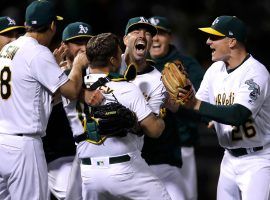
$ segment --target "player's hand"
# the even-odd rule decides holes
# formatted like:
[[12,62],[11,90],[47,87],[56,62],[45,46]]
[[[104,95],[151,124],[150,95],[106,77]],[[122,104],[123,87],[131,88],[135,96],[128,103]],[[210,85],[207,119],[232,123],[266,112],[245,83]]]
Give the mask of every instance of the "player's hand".
[[170,95],[167,95],[165,101],[164,100],[164,104],[163,106],[169,110],[174,113],[178,111],[179,107],[179,104],[177,103],[176,102],[173,98],[170,97]]
[[103,96],[101,91],[97,90],[92,91],[86,90],[85,89],[82,91],[83,95],[82,93],[82,97],[81,101],[82,100],[86,103],[91,106],[95,106],[99,105],[103,102],[104,98],[104,96]]
[[54,57],[55,57],[56,61],[61,68],[63,66],[60,66],[64,64],[62,62],[66,59],[64,59],[66,55],[68,50],[65,44],[63,43],[62,43],[59,48],[56,48],[53,53]]
[[84,69],[88,67],[89,62],[88,60],[85,52],[79,52],[75,58],[74,57],[73,66],[76,67],[81,67],[79,68]]

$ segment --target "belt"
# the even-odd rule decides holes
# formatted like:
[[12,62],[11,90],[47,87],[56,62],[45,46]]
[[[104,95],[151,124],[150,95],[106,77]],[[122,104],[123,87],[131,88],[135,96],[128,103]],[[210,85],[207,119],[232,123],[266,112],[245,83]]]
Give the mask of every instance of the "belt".
[[[124,155],[115,157],[110,157],[109,160],[109,164],[113,164],[125,162],[130,161],[131,158],[130,157],[128,154]],[[82,163],[82,164],[86,165],[90,165],[92,164],[91,162],[91,158],[83,158],[81,159]]]
[[243,148],[231,149],[227,149],[230,154],[236,157],[237,157],[249,154],[250,153],[259,151],[263,149],[263,146],[258,146],[260,147],[247,148]]

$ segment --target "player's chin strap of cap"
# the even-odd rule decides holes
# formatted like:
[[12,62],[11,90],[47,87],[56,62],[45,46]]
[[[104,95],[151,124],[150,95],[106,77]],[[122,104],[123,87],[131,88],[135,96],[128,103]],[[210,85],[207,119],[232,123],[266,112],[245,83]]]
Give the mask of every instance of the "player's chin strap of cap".
[[99,87],[105,85],[107,82],[112,81],[116,82],[121,81],[131,81],[135,79],[137,72],[136,67],[132,62],[127,68],[124,74],[125,75],[121,75],[117,73],[109,73],[106,77],[102,77],[100,78],[95,82],[91,85],[89,89],[91,90],[95,90]]

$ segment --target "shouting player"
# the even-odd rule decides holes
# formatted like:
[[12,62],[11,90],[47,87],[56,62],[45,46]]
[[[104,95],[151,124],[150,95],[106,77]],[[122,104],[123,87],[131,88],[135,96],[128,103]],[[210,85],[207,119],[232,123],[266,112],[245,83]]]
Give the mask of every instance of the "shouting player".
[[[247,52],[246,45],[246,40],[247,32],[245,24],[238,18],[234,16],[220,16],[215,19],[210,27],[204,28],[200,28],[201,31],[208,33],[207,45],[209,45],[212,51],[212,60],[214,62],[207,71],[204,77],[196,96],[187,106],[191,106],[200,113],[210,119],[214,120],[214,124],[220,144],[225,150],[224,156],[221,165],[217,193],[217,199],[222,200],[245,199],[243,200],[266,199],[270,198],[270,137],[270,126],[269,122],[270,118],[270,93],[269,89],[270,83],[270,78],[269,73],[263,64],[256,60],[252,55]],[[179,95],[182,96],[186,91],[182,90]]]

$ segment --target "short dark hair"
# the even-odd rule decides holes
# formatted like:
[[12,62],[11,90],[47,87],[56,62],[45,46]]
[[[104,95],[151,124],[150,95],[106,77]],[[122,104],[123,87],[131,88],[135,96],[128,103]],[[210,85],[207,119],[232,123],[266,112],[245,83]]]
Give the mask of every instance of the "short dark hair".
[[47,31],[49,29],[50,29],[51,24],[47,25],[45,25],[37,27],[30,26],[26,26],[25,28],[27,33],[28,32],[32,32],[43,33]]
[[118,52],[118,49],[120,45],[120,42],[118,38],[115,34],[111,33],[102,33],[92,37],[88,42],[87,44],[86,53],[91,66],[93,67],[100,66],[105,66],[108,64],[110,57],[116,57]]

